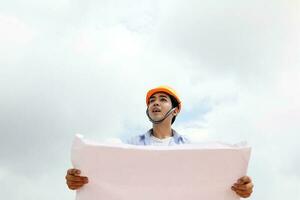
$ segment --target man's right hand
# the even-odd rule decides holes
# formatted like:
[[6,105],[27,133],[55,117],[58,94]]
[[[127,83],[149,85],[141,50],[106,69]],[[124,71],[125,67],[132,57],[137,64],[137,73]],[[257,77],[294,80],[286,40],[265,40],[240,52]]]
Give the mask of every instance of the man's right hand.
[[76,190],[80,188],[85,184],[88,183],[88,177],[80,176],[81,171],[77,169],[73,168],[74,169],[70,169],[67,171],[67,175],[65,176],[67,185],[68,185],[69,189],[74,190]]

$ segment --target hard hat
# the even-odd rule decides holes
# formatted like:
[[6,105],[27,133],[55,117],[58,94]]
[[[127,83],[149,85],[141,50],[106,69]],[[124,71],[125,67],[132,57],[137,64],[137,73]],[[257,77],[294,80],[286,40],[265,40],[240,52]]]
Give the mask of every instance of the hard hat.
[[152,95],[159,92],[163,92],[174,97],[178,103],[178,108],[180,112],[181,108],[181,102],[179,97],[175,90],[167,86],[158,86],[158,87],[151,89],[147,92],[146,99],[146,103],[147,107],[149,104],[149,100]]

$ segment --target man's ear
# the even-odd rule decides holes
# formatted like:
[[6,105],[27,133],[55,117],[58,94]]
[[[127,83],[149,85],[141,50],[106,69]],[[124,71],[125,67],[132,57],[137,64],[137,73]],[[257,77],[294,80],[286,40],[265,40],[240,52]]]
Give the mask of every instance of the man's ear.
[[179,110],[177,106],[173,112],[173,115],[176,116],[177,116],[177,115],[179,112]]

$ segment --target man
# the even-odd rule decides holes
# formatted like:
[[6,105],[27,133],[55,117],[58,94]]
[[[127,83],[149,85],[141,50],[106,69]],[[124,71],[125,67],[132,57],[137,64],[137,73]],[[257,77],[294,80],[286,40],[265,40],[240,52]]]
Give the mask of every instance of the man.
[[[136,145],[144,145],[169,146],[190,143],[188,139],[181,135],[171,128],[171,126],[174,122],[177,116],[181,109],[182,105],[179,97],[174,90],[169,87],[165,86],[159,86],[159,87],[152,89],[147,92],[146,99],[147,109],[146,113],[149,119],[153,123],[153,128],[144,134],[132,138],[126,143]],[[238,195],[245,198],[250,196],[252,192],[253,186],[251,179],[247,176],[243,176],[237,180],[237,182],[232,185],[231,189]],[[80,176],[80,170],[76,169],[69,169],[66,176],[67,184],[70,189],[75,190],[81,188],[83,185],[88,183],[88,178],[86,177]]]

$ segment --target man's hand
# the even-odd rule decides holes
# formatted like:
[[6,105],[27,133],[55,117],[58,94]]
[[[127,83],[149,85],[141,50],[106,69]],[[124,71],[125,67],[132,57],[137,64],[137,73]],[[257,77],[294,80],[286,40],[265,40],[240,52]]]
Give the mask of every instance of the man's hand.
[[74,190],[76,190],[80,188],[85,184],[88,183],[88,177],[80,176],[80,170],[76,169],[70,169],[67,171],[67,175],[65,176],[67,185],[68,185],[69,189]]
[[246,176],[242,176],[244,177],[239,178],[235,184],[231,187],[232,190],[236,192],[236,194],[240,196],[241,197],[246,198],[250,196],[253,191],[253,186],[254,186],[252,182],[250,177]]

